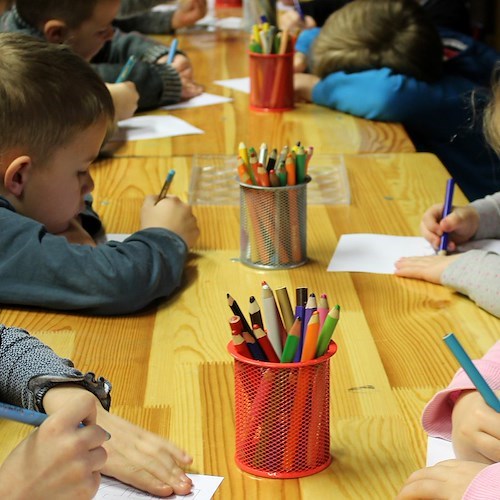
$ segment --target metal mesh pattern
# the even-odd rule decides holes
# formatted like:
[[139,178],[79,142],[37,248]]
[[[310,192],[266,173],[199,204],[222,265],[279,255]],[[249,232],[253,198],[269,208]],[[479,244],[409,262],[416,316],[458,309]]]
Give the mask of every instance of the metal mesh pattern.
[[275,364],[257,362],[247,363],[235,357],[235,389],[236,463],[241,469],[259,476],[281,478],[292,478],[310,475],[324,469],[331,463],[329,423],[329,360],[335,351],[333,341],[327,354],[315,362],[298,363],[295,368],[288,364],[286,368]]
[[290,186],[267,188],[259,186],[253,186],[240,183],[240,259],[242,263],[255,267],[270,269],[292,268],[304,264],[307,259],[306,245],[307,239],[307,183]]

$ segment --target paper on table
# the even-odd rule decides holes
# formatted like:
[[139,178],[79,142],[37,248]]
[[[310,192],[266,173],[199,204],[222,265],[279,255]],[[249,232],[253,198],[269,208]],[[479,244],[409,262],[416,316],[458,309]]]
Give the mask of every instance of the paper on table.
[[[423,237],[399,236],[360,233],[354,234],[342,235],[335,250],[327,269],[328,271],[363,272],[385,274],[393,274],[395,269],[394,263],[401,257],[435,255],[435,251]],[[463,252],[475,248],[483,249],[500,253],[500,240],[478,240],[460,246],[459,251]]]
[[215,84],[223,86],[234,90],[241,91],[246,93],[250,93],[250,77],[244,77],[242,78],[236,78],[224,80],[218,80],[214,81]]
[[118,122],[118,130],[110,140],[113,141],[128,141],[152,139],[197,134],[202,134],[205,132],[197,128],[185,121],[177,117],[161,115],[144,115],[134,117],[124,120]]
[[171,105],[161,107],[160,109],[169,110],[182,109],[195,107],[212,105],[222,103],[229,102],[233,100],[232,98],[207,93],[203,93],[200,95],[192,98],[186,101]]
[[439,462],[450,459],[454,459],[455,456],[451,441],[446,440],[429,436],[428,439],[426,466],[429,467],[434,465]]
[[422,237],[406,237],[362,233],[356,234],[342,235],[339,241],[328,267],[327,271],[343,271],[394,274],[394,264],[401,256],[417,256],[432,255],[436,253],[429,243]]
[[[124,484],[110,477],[102,476],[100,487],[94,499],[102,499],[125,498],[132,500],[155,499],[160,499],[160,497],[154,496]],[[177,499],[178,500],[210,500],[222,481],[224,477],[193,474],[187,473],[193,482],[193,489],[191,493],[183,496],[179,495],[173,495],[168,497],[169,500]]]

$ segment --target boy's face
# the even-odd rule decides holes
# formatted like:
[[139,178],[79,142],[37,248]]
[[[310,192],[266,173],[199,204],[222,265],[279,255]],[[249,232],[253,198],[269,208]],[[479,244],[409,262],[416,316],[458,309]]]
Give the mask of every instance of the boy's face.
[[114,32],[111,23],[116,16],[120,7],[120,0],[103,0],[98,2],[94,10],[92,17],[83,22],[79,27],[68,31],[68,35],[65,41],[72,49],[76,53],[86,60],[89,61],[96,55],[106,42],[112,38]]
[[35,165],[31,167],[19,205],[16,209],[22,214],[43,224],[50,233],[57,234],[68,229],[70,221],[85,209],[84,196],[93,190],[94,184],[89,172],[90,164],[97,156],[107,131],[107,122],[102,119],[82,132],[76,133],[74,138],[69,141],[66,145],[59,147],[43,165]]

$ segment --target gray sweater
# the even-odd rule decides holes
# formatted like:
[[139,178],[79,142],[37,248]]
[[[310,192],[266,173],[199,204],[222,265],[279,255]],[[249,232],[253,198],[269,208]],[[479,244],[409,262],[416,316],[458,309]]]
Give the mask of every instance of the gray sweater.
[[[482,250],[471,250],[464,253],[447,267],[441,278],[442,284],[448,286],[469,297],[481,307],[495,316],[500,317],[500,255]],[[478,211],[480,216],[479,228],[473,239],[476,240],[488,238],[495,239],[500,239],[500,192],[471,203]]]
[[[44,226],[36,221],[18,214],[5,198],[0,197],[0,294],[0,304],[12,304],[62,310],[69,310],[101,315],[109,315],[130,313],[141,309],[156,299],[169,296],[180,286],[188,250],[184,241],[173,232],[160,228],[145,229],[132,234],[123,242],[109,242],[96,247],[69,243],[66,238],[48,233]],[[93,237],[101,230],[101,223],[89,205],[82,215],[82,225]]]
[[[139,102],[139,111],[164,105],[180,102],[182,86],[180,76],[172,66],[167,64],[155,64],[158,59],[169,52],[169,48],[152,40],[138,33],[123,33],[116,28],[113,38],[105,44],[101,50],[91,61],[93,67],[106,83],[114,83],[123,66],[131,54],[139,59],[127,79],[135,83],[140,97]],[[43,33],[23,20],[18,13],[15,7],[0,16],[0,32],[21,32],[40,39],[44,38]]]
[[0,400],[7,403],[26,408],[41,410],[36,404],[36,392],[49,384],[49,380],[67,383],[73,383],[84,386],[98,397],[105,408],[109,408],[110,402],[109,392],[111,388],[110,383],[101,378],[96,381],[93,373],[84,374],[73,367],[72,361],[58,357],[50,348],[21,328],[8,328],[0,323]]

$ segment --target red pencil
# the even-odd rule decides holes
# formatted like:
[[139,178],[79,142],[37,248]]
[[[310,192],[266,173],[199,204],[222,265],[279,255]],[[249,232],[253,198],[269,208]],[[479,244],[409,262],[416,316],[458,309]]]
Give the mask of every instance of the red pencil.
[[266,332],[258,325],[256,323],[253,327],[253,331],[256,338],[259,344],[266,355],[269,362],[274,362],[279,363],[280,361],[270,342]]
[[232,332],[232,341],[234,346],[237,353],[243,356],[248,358],[253,359],[253,358],[243,337],[240,333],[237,333],[234,329]]

